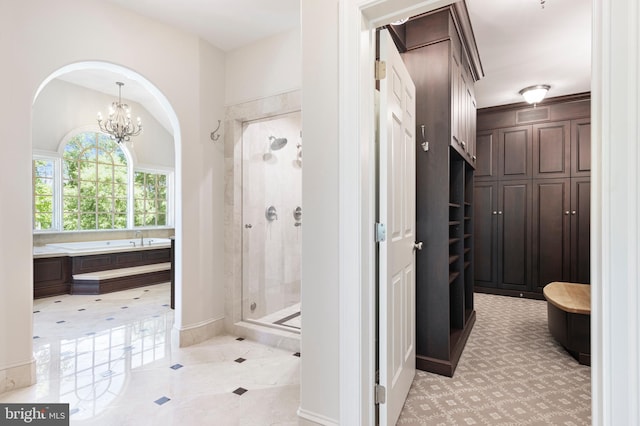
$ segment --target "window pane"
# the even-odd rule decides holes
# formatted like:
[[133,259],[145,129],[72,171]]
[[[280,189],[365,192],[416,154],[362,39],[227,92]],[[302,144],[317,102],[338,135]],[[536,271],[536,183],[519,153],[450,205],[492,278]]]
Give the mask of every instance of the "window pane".
[[119,198],[114,200],[114,211],[117,213],[122,213],[126,215],[127,209],[127,199],[123,199]]
[[167,224],[166,219],[166,215],[164,214],[158,214],[157,217],[157,225],[160,226],[166,226]]
[[113,209],[113,198],[102,197],[98,198],[97,207],[99,212],[108,212],[110,213]]
[[43,213],[53,213],[53,196],[35,196],[34,208],[36,213],[40,212]]
[[80,214],[80,229],[84,230],[97,229],[96,219],[96,215],[94,214],[82,213],[84,214]]
[[34,229],[39,230],[46,230],[52,228],[53,220],[53,213],[34,213]]
[[118,214],[114,215],[114,228],[119,229],[125,229],[127,226],[127,215],[125,214]]
[[75,230],[79,229],[78,219],[78,215],[75,213],[64,213],[63,216],[63,229],[66,230]]
[[70,197],[66,196],[64,197],[63,198],[63,211],[68,212],[77,212],[78,210],[78,198],[76,197]]
[[98,223],[98,229],[113,229],[112,215],[107,213],[102,213],[97,215]]

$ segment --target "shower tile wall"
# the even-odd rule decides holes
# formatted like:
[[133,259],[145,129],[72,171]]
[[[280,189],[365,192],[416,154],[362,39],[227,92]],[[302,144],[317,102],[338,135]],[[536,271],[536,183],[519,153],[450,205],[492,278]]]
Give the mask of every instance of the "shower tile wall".
[[[300,302],[301,234],[302,226],[297,226],[293,211],[301,205],[301,184],[302,162],[299,156],[302,141],[300,136],[301,120],[300,111],[265,119],[244,123],[242,136],[243,162],[243,283],[242,310],[244,319],[257,319]],[[287,138],[287,143],[283,148],[276,150],[270,149],[270,137]],[[270,222],[266,217],[266,211],[269,206],[275,206],[278,218]]]

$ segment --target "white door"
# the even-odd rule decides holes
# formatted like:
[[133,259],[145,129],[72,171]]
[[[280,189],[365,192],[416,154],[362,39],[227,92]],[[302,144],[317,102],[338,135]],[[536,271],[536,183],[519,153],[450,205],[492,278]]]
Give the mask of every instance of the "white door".
[[415,257],[414,253],[415,229],[415,87],[387,30],[380,32],[380,60],[386,64],[386,77],[380,81],[379,150],[379,221],[386,226],[386,240],[379,244],[379,354],[380,384],[386,388],[386,402],[380,405],[380,425],[394,425],[397,421],[415,374]]

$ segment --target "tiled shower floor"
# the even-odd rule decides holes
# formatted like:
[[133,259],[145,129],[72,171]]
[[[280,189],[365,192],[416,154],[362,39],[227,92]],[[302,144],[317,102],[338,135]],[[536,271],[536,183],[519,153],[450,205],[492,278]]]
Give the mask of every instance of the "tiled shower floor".
[[181,349],[170,343],[174,312],[169,308],[169,283],[97,296],[58,296],[34,301],[34,355],[37,362],[37,385],[0,395],[0,402],[62,402],[70,404],[71,423],[93,425],[232,425],[297,424],[296,410],[299,404],[299,355],[232,336],[219,336],[197,345]]

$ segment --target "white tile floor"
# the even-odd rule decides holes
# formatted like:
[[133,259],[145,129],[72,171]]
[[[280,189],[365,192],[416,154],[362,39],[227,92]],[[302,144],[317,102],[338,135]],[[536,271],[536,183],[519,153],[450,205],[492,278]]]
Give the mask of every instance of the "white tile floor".
[[299,404],[299,355],[232,336],[220,336],[203,343],[181,349],[170,343],[174,312],[169,308],[169,283],[142,288],[95,296],[58,296],[34,301],[34,354],[37,361],[37,385],[0,395],[0,402],[9,403],[61,402],[70,404],[71,424],[102,425],[297,425],[296,411]]

